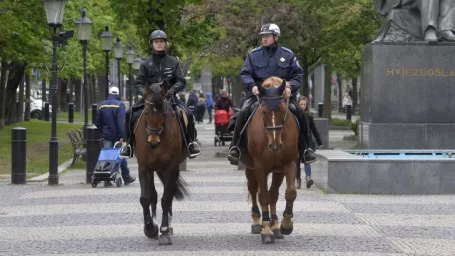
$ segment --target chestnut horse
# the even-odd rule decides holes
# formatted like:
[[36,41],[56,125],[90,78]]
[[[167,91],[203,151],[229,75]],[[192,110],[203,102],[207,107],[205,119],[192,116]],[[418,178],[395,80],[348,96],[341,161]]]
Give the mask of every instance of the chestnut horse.
[[[289,109],[289,98],[282,94],[287,86],[285,81],[277,77],[270,77],[259,87],[260,95],[258,99],[259,105],[252,117],[247,129],[247,145],[243,147],[240,160],[245,164],[245,174],[248,181],[248,188],[252,201],[252,215],[253,223],[250,231],[255,234],[261,234],[262,242],[267,244],[275,242],[275,238],[280,239],[292,233],[293,227],[292,217],[293,203],[296,198],[295,180],[296,176],[296,165],[298,161],[298,137],[299,133],[297,121]],[[276,206],[279,195],[279,189],[283,181],[286,176],[286,189],[285,193],[286,205],[281,224],[279,224]],[[269,191],[267,181],[269,173],[272,173],[272,182]],[[262,224],[260,220],[261,214],[258,207],[257,196],[262,210]]]
[[[170,236],[173,232],[171,225],[172,215],[172,204],[174,196],[177,200],[182,199],[187,195],[186,184],[180,176],[179,166],[187,157],[187,152],[183,146],[183,141],[178,118],[172,108],[172,103],[165,99],[167,85],[160,83],[155,83],[146,88],[145,107],[135,125],[134,134],[134,150],[138,164],[139,178],[141,189],[140,202],[143,209],[144,223],[144,232],[147,237],[152,238],[158,238],[158,228],[153,219],[156,217],[157,194],[154,181],[154,172],[156,172],[164,187],[163,195],[161,199],[161,206],[163,211],[160,229],[161,234],[159,238],[159,244],[165,245],[172,244]],[[150,205],[152,210],[152,215],[150,215]]]

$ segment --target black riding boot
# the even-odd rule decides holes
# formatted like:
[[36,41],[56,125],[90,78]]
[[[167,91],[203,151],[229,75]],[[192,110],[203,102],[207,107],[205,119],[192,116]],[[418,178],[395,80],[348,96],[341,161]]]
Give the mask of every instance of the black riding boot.
[[126,110],[124,125],[125,134],[124,138],[124,142],[120,151],[120,152],[119,156],[122,158],[128,158],[132,157],[132,150],[130,145],[131,141],[130,131],[131,129],[130,118],[131,114],[131,110],[130,108],[127,112]]
[[248,118],[248,116],[249,108],[245,108],[240,111],[240,112],[237,118],[235,125],[233,137],[230,145],[230,149],[228,154],[228,158],[232,165],[238,165],[238,162],[241,154],[239,146],[239,141],[241,136],[240,134]]
[[188,115],[188,126],[187,131],[188,143],[189,154],[191,155],[187,156],[191,159],[201,154],[198,144],[195,141],[197,137],[197,132],[195,127],[194,118],[191,116],[193,115]]
[[309,125],[308,118],[305,112],[299,107],[297,107],[297,113],[296,115],[300,125],[299,134],[299,155],[302,156],[301,159],[302,163],[311,163],[316,161],[316,155],[312,149],[308,147],[310,145],[309,140]]

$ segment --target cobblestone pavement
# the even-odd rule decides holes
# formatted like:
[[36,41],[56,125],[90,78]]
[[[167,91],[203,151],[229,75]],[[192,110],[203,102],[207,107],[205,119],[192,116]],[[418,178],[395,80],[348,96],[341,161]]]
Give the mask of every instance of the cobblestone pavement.
[[[45,182],[16,186],[0,182],[0,255],[153,255],[319,255],[323,256],[338,255],[372,256],[377,255],[455,255],[455,196],[396,196],[362,195],[328,195],[315,188],[299,190],[294,209],[294,233],[271,245],[263,245],[259,235],[250,234],[251,221],[246,182],[243,172],[229,165],[225,158],[214,158],[216,152],[225,151],[227,147],[213,147],[213,125],[198,125],[203,154],[195,160],[188,161],[188,171],[181,173],[189,185],[190,197],[174,203],[174,233],[172,246],[159,246],[156,240],[147,239],[142,232],[142,210],[138,200],[140,191],[138,181],[126,187],[94,188],[84,183],[84,170],[75,170],[68,172],[60,177],[61,186],[48,187]],[[282,186],[278,208],[280,213],[284,210],[284,185]],[[131,171],[137,176],[137,166],[132,158],[130,162]],[[159,183],[157,191],[162,195],[162,187]],[[159,207],[158,224],[161,215]]]

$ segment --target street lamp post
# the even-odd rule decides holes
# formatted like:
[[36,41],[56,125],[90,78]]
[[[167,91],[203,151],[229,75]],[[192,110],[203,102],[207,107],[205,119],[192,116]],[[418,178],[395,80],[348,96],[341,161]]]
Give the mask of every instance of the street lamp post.
[[51,126],[51,137],[49,143],[49,170],[48,185],[56,185],[59,183],[58,168],[58,146],[59,142],[57,136],[56,114],[57,110],[57,91],[58,87],[57,82],[57,48],[58,44],[61,40],[61,35],[57,34],[57,32],[62,26],[65,7],[67,0],[43,0],[45,8],[48,27],[53,30],[52,38],[53,54],[53,60],[51,73],[52,75],[52,79],[50,88],[53,108]]
[[131,75],[132,69],[132,65],[134,61],[135,55],[134,51],[132,50],[132,46],[130,45],[128,46],[127,57],[127,61],[129,68],[129,78],[128,76],[129,86],[128,94],[129,100],[129,105],[131,108],[132,104],[132,73]]
[[83,76],[84,108],[84,132],[85,134],[85,129],[88,125],[88,96],[87,73],[87,61],[86,57],[87,45],[91,35],[91,28],[93,24],[90,20],[86,15],[86,10],[84,7],[81,11],[81,15],[75,23],[78,30],[78,39],[81,43],[82,47],[83,59]]
[[117,41],[115,47],[114,46],[114,51],[115,59],[117,60],[118,70],[118,85],[120,94],[119,95],[119,100],[122,100],[122,93],[121,83],[120,64],[120,60],[122,59],[123,55],[123,45],[122,45],[119,37],[117,37]]
[[106,67],[105,80],[106,85],[105,90],[105,97],[107,98],[109,94],[108,92],[109,90],[109,52],[111,52],[113,35],[109,32],[109,28],[106,24],[105,29],[105,30],[101,35],[102,48],[105,53],[105,63]]
[[[142,64],[142,59],[138,56],[140,55],[136,55],[136,57],[133,62],[133,68],[136,72],[136,76],[137,74],[137,73],[140,67],[141,62]],[[137,90],[135,94],[136,100],[137,102],[138,100],[138,95]]]

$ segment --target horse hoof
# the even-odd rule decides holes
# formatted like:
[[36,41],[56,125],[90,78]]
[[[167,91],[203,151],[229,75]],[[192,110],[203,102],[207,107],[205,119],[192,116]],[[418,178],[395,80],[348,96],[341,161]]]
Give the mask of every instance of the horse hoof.
[[282,239],[284,238],[283,234],[282,234],[280,229],[274,229],[276,230],[272,230],[274,234],[275,239]]
[[265,244],[271,244],[275,243],[275,238],[273,234],[261,234],[262,243]]
[[169,233],[169,235],[173,235],[173,228],[171,227],[169,227],[168,235]]
[[159,233],[158,227],[157,225],[153,223],[148,223],[150,224],[144,225],[144,234],[149,238],[153,239],[157,239],[158,237],[158,231]]
[[161,234],[159,238],[159,245],[172,245],[172,242],[169,234]]
[[280,226],[281,233],[284,235],[290,235],[293,231],[293,227],[287,228],[282,227],[284,226]]
[[254,234],[260,234],[262,231],[262,226],[259,224],[252,224],[251,227],[251,233]]

